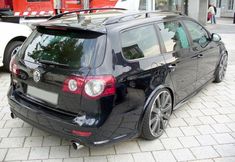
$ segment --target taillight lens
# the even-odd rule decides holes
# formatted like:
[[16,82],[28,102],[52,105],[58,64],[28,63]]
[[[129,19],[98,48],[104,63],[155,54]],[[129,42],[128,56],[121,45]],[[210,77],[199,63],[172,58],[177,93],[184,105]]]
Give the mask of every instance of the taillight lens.
[[90,80],[89,80],[86,82],[84,90],[87,95],[92,97],[96,97],[102,94],[105,88],[105,81],[101,80],[94,79],[94,80],[92,79]]
[[16,75],[20,74],[19,73],[19,69],[17,63],[16,65],[15,56],[16,55],[12,56],[10,63],[9,69],[10,71],[11,72]]
[[65,92],[70,92],[76,94],[82,94],[83,86],[84,82],[84,78],[82,77],[70,76],[72,77],[70,77],[64,81],[63,90]]
[[111,75],[106,75],[104,76],[89,76],[85,78],[81,77],[72,76],[65,80],[63,87],[63,91],[72,93],[76,94],[80,94],[89,98],[94,99],[98,99],[102,97],[107,96],[114,95],[116,91],[115,84],[115,78]]

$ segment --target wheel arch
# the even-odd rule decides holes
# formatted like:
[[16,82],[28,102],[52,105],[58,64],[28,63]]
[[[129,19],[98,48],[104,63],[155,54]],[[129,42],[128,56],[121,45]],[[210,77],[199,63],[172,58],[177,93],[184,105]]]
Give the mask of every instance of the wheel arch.
[[18,36],[13,38],[9,41],[8,42],[4,48],[4,52],[3,59],[4,61],[6,57],[6,50],[9,44],[15,41],[22,41],[23,42],[28,38],[24,36]]
[[140,119],[138,125],[138,131],[140,134],[143,123],[144,114],[145,114],[148,107],[155,94],[156,94],[158,90],[165,88],[165,89],[169,90],[170,93],[172,98],[172,111],[173,111],[175,103],[175,97],[174,92],[172,87],[167,86],[163,85],[160,85],[154,89],[147,99],[144,106],[143,111],[140,117]]

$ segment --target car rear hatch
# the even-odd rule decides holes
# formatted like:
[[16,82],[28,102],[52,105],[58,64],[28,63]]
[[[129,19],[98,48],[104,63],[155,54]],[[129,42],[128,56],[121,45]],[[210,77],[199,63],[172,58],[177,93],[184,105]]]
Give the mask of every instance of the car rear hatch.
[[[38,26],[36,31],[34,31],[24,44],[18,55],[14,58],[15,64],[11,63],[13,73],[13,82],[15,82],[14,91],[17,95],[31,102],[56,111],[60,111],[75,114],[80,114],[84,112],[98,113],[98,110],[92,109],[86,109],[81,107],[82,87],[79,87],[79,82],[85,79],[89,73],[90,69],[99,66],[104,55],[104,49],[106,38],[104,33],[93,31],[67,27],[55,26]],[[75,77],[76,83],[68,82]],[[97,53],[99,56],[97,59]],[[74,88],[78,88],[75,91]]]

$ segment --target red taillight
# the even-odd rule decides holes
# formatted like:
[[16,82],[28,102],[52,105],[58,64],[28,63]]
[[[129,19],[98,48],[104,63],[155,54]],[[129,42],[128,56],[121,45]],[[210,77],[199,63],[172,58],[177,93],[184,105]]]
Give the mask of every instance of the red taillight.
[[15,54],[11,59],[10,63],[10,67],[9,68],[10,72],[11,72],[16,75],[20,74],[19,73],[19,69],[17,64],[16,63],[15,58]]
[[[64,81],[63,87],[63,91],[66,92],[70,92],[76,94],[82,94],[83,87],[84,83],[84,79],[85,78],[81,77],[72,76],[70,77]],[[72,85],[73,84],[75,85]]]
[[85,132],[76,130],[72,130],[72,134],[83,137],[87,137],[91,136],[92,133],[90,132]]
[[72,93],[76,94],[80,94],[92,99],[98,99],[102,97],[107,96],[114,95],[116,91],[115,85],[115,81],[116,82],[114,77],[110,75],[105,75],[103,76],[89,76],[85,78],[84,77],[80,77],[72,76],[65,80],[63,87],[63,91]]

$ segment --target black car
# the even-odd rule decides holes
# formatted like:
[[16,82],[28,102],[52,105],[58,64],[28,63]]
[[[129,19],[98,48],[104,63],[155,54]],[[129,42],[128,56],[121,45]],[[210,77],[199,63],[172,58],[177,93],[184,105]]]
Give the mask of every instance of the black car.
[[11,84],[8,96],[12,117],[18,117],[39,128],[66,138],[73,142],[75,149],[78,145],[93,146],[108,144],[141,136],[146,139],[151,140],[155,139],[162,135],[168,123],[173,110],[179,107],[188,99],[197,93],[206,84],[213,81],[218,83],[223,80],[227,67],[228,53],[219,35],[209,32],[195,20],[177,13],[165,12],[142,12],[130,13],[120,10],[106,10],[102,12],[77,13],[73,12],[56,16],[49,21],[37,25],[36,29],[26,41],[19,52],[11,61]]

